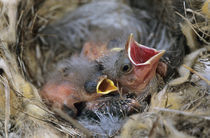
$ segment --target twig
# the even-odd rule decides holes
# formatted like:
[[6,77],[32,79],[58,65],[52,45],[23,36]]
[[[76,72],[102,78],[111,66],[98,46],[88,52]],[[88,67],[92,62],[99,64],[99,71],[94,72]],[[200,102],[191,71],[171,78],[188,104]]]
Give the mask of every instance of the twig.
[[154,107],[153,109],[164,112],[167,112],[176,114],[180,114],[185,116],[196,117],[201,118],[206,120],[210,120],[210,116],[205,116],[197,114],[193,114],[192,112],[188,112],[179,110],[171,109],[164,108]]
[[[184,108],[182,109],[187,110],[188,110],[191,105],[195,103],[201,99],[205,96],[205,92],[203,95],[199,97],[194,100],[183,106]],[[196,107],[197,106],[192,107],[195,109]]]
[[84,127],[77,121],[75,120],[71,117],[62,112],[60,109],[55,109],[53,110],[63,118],[69,122],[75,127],[82,131],[88,138],[92,137],[92,135],[90,131]]
[[160,118],[158,116],[155,121],[152,125],[152,127],[150,131],[149,132],[148,138],[150,138],[154,137],[155,129],[157,128],[158,124]]
[[210,43],[201,36],[195,29],[190,21],[182,15],[180,13],[176,12],[176,14],[183,18],[186,22],[191,28],[194,32],[202,41],[208,45],[210,44]]
[[[57,120],[55,121],[56,120],[51,120],[51,117],[47,116],[47,119],[46,116],[41,118],[36,116],[32,114],[21,110],[13,106],[10,107],[13,108],[13,109],[18,111],[22,113],[27,116],[32,117],[30,118],[36,119],[45,123],[46,123],[50,124],[49,123],[53,124],[53,127],[58,130],[62,132],[66,133],[71,136],[74,135],[72,136],[76,135],[80,135],[73,129],[71,129],[75,131],[70,131],[64,126],[62,125],[64,124],[60,124]],[[55,119],[54,117],[53,119]]]
[[37,16],[37,14],[35,14],[34,19],[33,17],[31,28],[30,29],[32,33],[34,25],[34,24],[36,20]]
[[19,18],[17,22],[16,27],[17,28],[20,23],[21,20],[24,12],[22,9],[21,12],[19,16]]
[[4,125],[5,133],[5,137],[8,138],[8,125],[10,117],[10,90],[7,79],[6,78],[1,76],[0,78],[0,82],[4,85],[5,91],[5,121]]
[[183,66],[191,72],[195,74],[203,80],[209,85],[210,85],[210,81],[204,77],[202,76],[197,72],[188,66],[187,67],[184,63]]

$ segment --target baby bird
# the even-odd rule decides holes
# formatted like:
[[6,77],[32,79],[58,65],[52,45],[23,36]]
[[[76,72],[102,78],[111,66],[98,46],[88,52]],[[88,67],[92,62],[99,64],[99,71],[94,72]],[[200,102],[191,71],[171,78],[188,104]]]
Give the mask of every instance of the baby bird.
[[[68,107],[69,111],[74,110],[69,115],[78,116],[80,111],[82,115],[87,116],[87,120],[90,121],[89,116],[83,111],[90,110],[97,114],[101,117],[105,114],[103,109],[110,109],[116,112],[121,112],[121,110],[129,112],[132,106],[138,108],[139,99],[143,99],[152,91],[156,88],[156,69],[161,72],[165,78],[169,77],[173,74],[176,67],[180,65],[186,50],[186,45],[184,37],[179,26],[181,19],[175,14],[176,8],[181,11],[184,7],[175,5],[178,3],[182,5],[183,1],[159,0],[128,0],[128,4],[115,0],[101,0],[91,2],[80,7],[74,11],[65,15],[64,17],[47,26],[41,33],[45,34],[45,41],[48,45],[52,55],[48,56],[48,64],[50,65],[59,54],[63,55],[67,50],[85,57],[68,60],[65,64],[61,64],[63,70],[58,75],[54,75],[54,80],[46,83],[41,92],[42,97],[50,104],[56,107],[63,108]],[[106,80],[119,85],[117,89],[112,83],[108,83],[114,91],[119,90],[115,93],[105,94],[108,89],[102,90],[102,93],[98,92],[97,86],[103,86],[107,83],[101,83],[100,79],[104,80],[104,75]],[[79,109],[84,101],[86,105],[83,110]],[[107,123],[106,119],[97,129],[102,127]],[[130,33],[135,34],[130,36],[126,44],[126,41]],[[107,114],[111,116],[110,110],[107,110]],[[107,129],[112,129],[108,125]],[[51,88],[49,92],[47,88]],[[114,126],[117,124],[113,122]]]
[[[55,55],[61,54],[67,51],[72,51],[72,53],[80,53],[82,49],[83,54],[92,53],[91,59],[95,59],[99,56],[103,56],[104,51],[107,47],[109,42],[113,40],[121,41],[122,44],[126,43],[127,38],[131,32],[134,34],[135,40],[146,46],[160,50],[165,49],[166,51],[162,59],[161,60],[167,63],[167,71],[166,76],[174,73],[174,69],[182,63],[183,56],[185,55],[186,47],[185,39],[182,33],[179,25],[182,20],[175,12],[177,9],[181,14],[183,11],[183,2],[179,1],[174,2],[162,0],[150,0],[146,1],[140,0],[133,0],[126,3],[121,1],[109,0],[110,1],[101,0],[99,1],[95,1],[85,4],[74,11],[67,14],[62,18],[47,26],[41,33],[45,34],[45,41],[48,45]],[[55,58],[49,56],[48,64]],[[123,48],[125,45],[119,45],[117,46]]]
[[102,65],[104,69],[103,68],[103,73],[113,80],[116,80],[123,89],[127,89],[132,92],[139,93],[143,91],[150,82],[154,82],[150,80],[155,79],[156,71],[157,67],[160,59],[163,55],[165,52],[165,50],[158,50],[144,46],[140,44],[135,41],[132,34],[129,37],[124,50],[119,51],[115,52],[112,52],[106,56],[102,57],[99,61]]
[[53,110],[54,109],[58,108],[63,110],[71,116],[74,117],[78,114],[79,110],[83,107],[80,107],[82,103],[94,100],[104,95],[114,91],[117,91],[117,88],[111,80],[107,78],[107,76],[102,74],[99,67],[96,62],[88,61],[86,58],[82,57],[73,57],[70,59],[66,59],[66,60],[59,63],[57,68],[55,72],[51,75],[46,84],[45,84],[40,92],[41,95],[47,104],[51,106]]
[[[136,42],[131,34],[129,37],[124,49],[118,49],[114,48],[110,49],[107,49],[107,54],[97,59],[97,62],[100,64],[102,73],[115,82],[119,88],[117,93],[111,94],[104,97],[99,97],[90,102],[86,103],[86,107],[82,110],[80,114],[77,118],[84,126],[91,130],[101,134],[108,134],[108,136],[111,136],[113,132],[117,131],[120,127],[120,124],[122,124],[125,117],[135,113],[144,111],[147,104],[145,100],[151,92],[157,91],[156,70],[160,59],[166,51],[164,50],[158,50],[144,46]],[[90,56],[92,57],[92,53]]]

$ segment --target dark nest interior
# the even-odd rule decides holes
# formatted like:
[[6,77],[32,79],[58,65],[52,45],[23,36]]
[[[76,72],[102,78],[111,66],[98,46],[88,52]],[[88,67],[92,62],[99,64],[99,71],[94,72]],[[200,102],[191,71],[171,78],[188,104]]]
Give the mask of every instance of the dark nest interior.
[[[161,137],[208,137],[210,134],[210,23],[210,0],[130,0],[49,0],[0,0],[0,121],[0,137],[32,137],[36,138],[49,137],[55,138],[60,137],[121,137],[125,138],[142,137],[148,137],[152,138]],[[158,86],[151,85],[147,87],[155,88],[155,92],[147,92],[146,96],[143,94],[138,97],[137,109],[130,109],[127,105],[134,105],[132,94],[124,98],[120,92],[116,94],[111,93],[102,97],[96,102],[88,102],[91,100],[82,100],[89,97],[86,95],[81,95],[78,103],[71,103],[77,113],[81,117],[75,117],[75,112],[70,112],[70,106],[65,106],[53,108],[52,105],[46,104],[40,95],[40,92],[45,84],[51,80],[63,79],[57,77],[60,67],[63,72],[72,75],[68,71],[68,64],[75,65],[82,64],[78,71],[81,77],[77,80],[81,83],[86,79],[97,75],[86,69],[93,64],[86,63],[86,60],[69,59],[69,57],[88,53],[90,50],[90,60],[96,59],[98,56],[109,55],[109,52],[93,53],[99,51],[96,46],[100,45],[103,50],[103,44],[109,41],[112,48],[116,45],[115,38],[119,38],[121,46],[114,50],[118,51],[125,48],[127,50],[125,45],[130,33],[133,33],[134,38],[137,42],[156,49],[166,51],[161,61],[166,62],[161,67],[158,63],[156,79],[151,81],[158,81]],[[116,69],[116,74],[111,71],[109,78],[109,69],[105,70],[108,75],[104,77],[100,77],[100,84],[104,86],[97,89],[102,90],[116,88],[113,86],[108,88],[112,81],[117,75],[119,62],[116,63],[112,71]],[[114,59],[108,56],[103,60],[96,61],[104,63],[103,66],[110,65]],[[127,73],[131,73],[129,64],[122,69]],[[164,73],[164,65],[170,65],[167,67],[173,71]],[[123,85],[126,78],[122,78],[118,81]],[[104,103],[99,113],[98,104]],[[85,85],[91,93],[92,89],[85,82]],[[91,75],[84,77],[87,70]],[[139,63],[141,59],[132,61]],[[164,79],[161,75],[168,75]],[[91,113],[89,110],[95,110]]]

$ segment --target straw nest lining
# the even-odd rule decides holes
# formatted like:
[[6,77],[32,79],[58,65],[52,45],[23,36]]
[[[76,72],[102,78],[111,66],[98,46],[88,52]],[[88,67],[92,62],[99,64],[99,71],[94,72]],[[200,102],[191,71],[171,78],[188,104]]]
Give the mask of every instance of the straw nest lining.
[[[38,93],[39,88],[44,81],[44,77],[43,70],[46,70],[46,65],[48,57],[53,55],[50,50],[40,45],[38,38],[42,38],[42,34],[38,34],[39,30],[43,28],[48,23],[60,18],[63,14],[76,8],[84,3],[72,1],[43,1],[11,0],[9,1],[1,0],[0,6],[1,10],[0,21],[0,37],[1,41],[0,46],[0,71],[1,75],[0,80],[0,121],[0,135],[7,137],[28,137],[32,136],[37,137],[62,137],[66,135],[75,136],[89,136],[91,134],[74,120],[67,116],[63,115],[68,122],[64,121],[60,118],[58,119],[55,114],[47,109],[42,103]],[[176,137],[197,136],[201,135],[208,136],[210,132],[208,123],[210,118],[209,107],[209,94],[205,85],[198,85],[195,81],[196,86],[189,82],[170,88],[167,87],[160,92],[153,95],[149,112],[132,116],[136,122],[129,120],[122,129],[121,137],[125,137],[142,135],[157,136],[172,136]],[[200,11],[190,9],[186,9],[186,12],[191,13],[192,16],[185,17],[184,15],[180,15],[186,20],[185,24],[182,24],[183,32],[187,38],[187,42],[191,50],[196,50],[204,46],[209,47],[209,30],[210,32],[209,21],[210,17],[207,6],[209,1],[207,0],[203,5]],[[193,64],[192,58],[186,60],[188,63]],[[62,58],[58,56],[55,62]],[[187,127],[192,127],[192,130],[187,130]],[[62,56],[70,54],[66,52]],[[187,81],[185,76],[183,83]],[[204,55],[208,55],[207,51]],[[199,127],[195,128],[196,124]],[[72,4],[65,4],[70,2]]]

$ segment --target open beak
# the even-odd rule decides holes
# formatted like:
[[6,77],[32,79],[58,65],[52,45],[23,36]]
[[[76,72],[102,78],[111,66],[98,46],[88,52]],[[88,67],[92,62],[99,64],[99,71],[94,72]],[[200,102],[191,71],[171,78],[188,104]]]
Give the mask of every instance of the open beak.
[[113,81],[109,79],[108,80],[106,75],[103,76],[101,76],[97,84],[96,90],[98,92],[96,93],[105,94],[103,95],[108,94],[110,93],[118,90],[118,87],[116,87]]
[[128,79],[133,80],[128,82],[127,83],[129,88],[138,92],[143,90],[153,78],[155,76],[157,67],[160,59],[163,55],[165,52],[165,50],[158,50],[144,46],[140,44],[135,41],[132,34],[129,37],[125,47],[125,49],[127,53],[129,59],[133,65],[133,71],[129,74],[127,76],[127,81]]
[[144,46],[136,42],[133,37],[133,34],[129,34],[131,35],[129,36],[126,48],[127,50],[128,56],[130,60],[135,66],[140,67],[138,66],[143,66],[153,64],[159,61],[159,60],[163,55],[165,52],[165,50],[161,50],[159,51],[155,49]]

